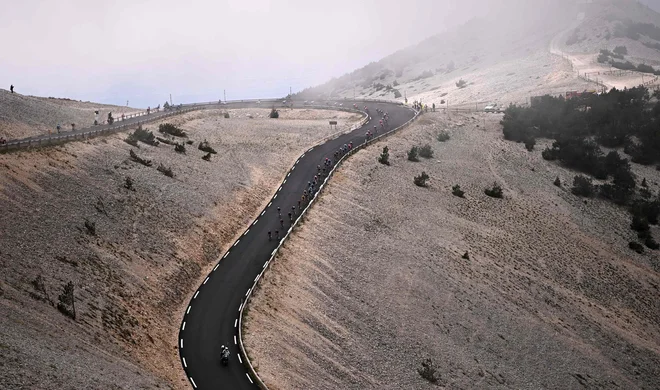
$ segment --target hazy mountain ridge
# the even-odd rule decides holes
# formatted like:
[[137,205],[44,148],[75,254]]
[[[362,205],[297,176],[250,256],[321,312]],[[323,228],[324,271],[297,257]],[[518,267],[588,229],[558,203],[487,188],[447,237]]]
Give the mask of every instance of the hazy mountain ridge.
[[[380,60],[318,86],[303,90],[297,96],[303,98],[313,98],[362,97],[388,99],[416,96],[439,89],[445,90],[463,77],[475,77],[471,72],[486,69],[519,59],[524,59],[540,51],[547,53],[550,41],[561,33],[567,36],[577,29],[581,38],[577,44],[561,46],[564,51],[592,55],[596,56],[600,49],[612,49],[618,45],[631,46],[631,60],[635,63],[660,64],[660,51],[643,45],[649,39],[643,36],[637,41],[624,37],[617,37],[628,23],[650,23],[660,27],[660,15],[647,6],[631,0],[604,0],[591,3],[579,1],[564,1],[547,4],[517,4],[513,7],[503,7],[500,12],[483,19],[472,19],[458,28],[429,37],[418,44],[400,50]],[[539,67],[557,66],[547,56],[535,66]],[[529,77],[558,79],[553,75],[536,75],[533,71]],[[574,88],[590,87],[581,85],[577,77],[573,77]],[[464,100],[464,96],[460,95],[456,101]]]

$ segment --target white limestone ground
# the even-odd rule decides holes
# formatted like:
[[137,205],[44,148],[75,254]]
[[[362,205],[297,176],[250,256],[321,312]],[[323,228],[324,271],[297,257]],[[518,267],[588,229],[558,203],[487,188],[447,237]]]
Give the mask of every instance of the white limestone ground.
[[[531,153],[521,144],[503,141],[499,115],[427,113],[409,128],[354,155],[340,168],[318,203],[266,273],[250,305],[246,328],[246,346],[261,377],[271,389],[368,389],[435,388],[416,372],[426,358],[432,358],[441,387],[455,389],[490,388],[652,388],[657,385],[660,363],[660,304],[657,299],[660,283],[660,259],[656,251],[638,255],[626,247],[635,234],[629,227],[630,217],[625,210],[598,199],[585,201],[569,193],[574,172],[541,158],[542,143]],[[405,153],[412,145],[432,144],[436,156],[418,163],[408,162]],[[646,177],[654,194],[659,191],[660,172],[633,164],[639,180]],[[504,199],[489,199],[483,190],[497,181],[504,189]],[[423,171],[431,176],[429,189],[413,185],[413,177]],[[384,145],[390,146],[390,167],[376,161]],[[435,140],[436,133],[447,128],[452,138],[443,144]],[[465,192],[465,199],[453,196],[450,188],[458,183]],[[569,185],[559,188],[552,184],[556,176]]]

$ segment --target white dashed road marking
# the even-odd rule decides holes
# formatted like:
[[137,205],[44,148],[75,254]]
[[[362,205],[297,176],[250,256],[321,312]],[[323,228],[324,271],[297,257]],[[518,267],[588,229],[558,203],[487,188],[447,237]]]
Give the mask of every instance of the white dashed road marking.
[[189,378],[195,389],[197,388],[197,387],[192,377],[189,377]]
[[247,229],[245,233],[244,234],[245,237],[248,233],[250,229]]
[[190,314],[189,313],[191,309],[191,305],[189,305],[187,309],[186,314]]
[[182,325],[182,331],[185,331],[186,322],[184,321]]
[[224,256],[223,258],[226,258],[229,254],[229,250]]
[[193,299],[196,299],[197,295],[198,297],[199,291],[197,291],[194,296]]
[[249,294],[251,290],[251,288],[246,292],[245,296],[247,297]]
[[209,278],[208,276],[204,281],[203,283],[204,285],[208,282]]
[[183,349],[183,339],[180,339],[180,348]]
[[262,217],[265,213],[265,209],[261,214]]
[[240,355],[241,354],[237,354],[239,361],[241,364],[243,363],[241,358]]
[[234,340],[235,344],[237,344],[237,340],[235,334],[234,336]]
[[237,244],[241,241],[239,240],[237,240],[233,246],[235,247],[237,245],[239,245]]
[[187,369],[187,364],[185,358],[186,357],[182,358],[183,364],[185,369],[186,367]]
[[251,378],[247,372],[246,375],[248,378],[251,384],[253,384],[253,382]]
[[238,318],[237,320],[236,318],[234,327],[237,327]]
[[216,264],[216,265],[213,270],[213,271],[217,271],[216,270],[219,266],[219,264]]
[[276,248],[274,251],[273,249],[273,253],[272,251],[271,256],[276,255],[274,254],[278,251],[277,250]]

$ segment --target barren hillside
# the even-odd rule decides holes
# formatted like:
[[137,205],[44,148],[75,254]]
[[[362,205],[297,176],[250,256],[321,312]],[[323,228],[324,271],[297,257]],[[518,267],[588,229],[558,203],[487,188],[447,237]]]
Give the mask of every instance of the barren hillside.
[[[462,26],[426,39],[418,44],[398,51],[378,61],[319,86],[302,91],[298,96],[305,98],[322,96],[357,97],[405,100],[421,100],[430,104],[477,102],[497,102],[504,105],[527,102],[530,96],[545,94],[562,94],[568,90],[599,90],[600,84],[579,79],[578,74],[590,73],[590,79],[602,81],[606,77],[605,86],[622,88],[657,81],[652,73],[631,72],[606,76],[602,73],[612,70],[609,62],[598,63],[597,59],[600,49],[612,50],[618,46],[626,46],[629,54],[613,60],[654,66],[660,70],[660,36],[639,35],[633,39],[628,31],[641,28],[638,24],[645,23],[658,27],[660,33],[660,14],[634,0],[598,0],[591,2],[577,1],[531,2],[514,10],[503,8],[502,12],[483,19],[474,19]],[[461,80],[466,81],[466,87],[460,89],[456,84]],[[654,35],[652,27],[646,26],[647,34]]]
[[23,95],[0,89],[0,136],[9,139],[16,139],[47,134],[49,130],[55,133],[57,124],[61,124],[63,130],[71,130],[70,124],[75,123],[77,129],[93,126],[94,121],[94,111],[99,110],[101,119],[105,120],[110,111],[115,117],[119,117],[123,114],[142,111],[142,109],[109,105],[58,98],[47,98]]
[[[169,119],[186,131],[191,142],[184,154],[175,152],[173,146],[162,143],[158,147],[141,144],[139,150],[125,143],[126,133],[39,150],[0,155],[0,192],[3,208],[0,218],[0,335],[1,387],[5,389],[41,389],[86,388],[91,389],[188,388],[178,357],[176,334],[184,310],[180,307],[225,247],[267,200],[297,156],[324,137],[337,131],[326,124],[331,117],[339,121],[339,131],[348,129],[361,118],[349,113],[312,110],[281,111],[280,119],[265,119],[269,109],[230,110],[228,120],[220,110],[197,111]],[[69,319],[55,308],[65,283],[72,281],[74,286],[76,321]],[[218,152],[205,162],[197,145],[205,139]],[[154,164],[149,168],[128,158],[130,149]],[[161,164],[172,169],[174,177],[167,177],[156,169]]]
[[[530,153],[520,144],[504,141],[498,116],[428,113],[405,130],[358,153],[340,168],[320,200],[264,276],[251,304],[246,327],[246,344],[260,375],[271,389],[366,389],[436,388],[417,373],[428,358],[436,370],[437,385],[454,389],[493,388],[537,389],[618,388],[632,389],[657,388],[660,369],[660,261],[656,250],[641,256],[626,247],[635,234],[629,227],[630,219],[627,211],[597,199],[585,201],[552,184],[556,176],[569,183],[575,173],[541,158],[542,144]],[[413,145],[431,144],[436,156],[417,163],[406,161],[406,151]],[[640,181],[645,176],[654,194],[659,192],[660,171],[633,164]],[[483,191],[495,181],[504,188],[504,199],[488,198]],[[430,175],[430,188],[414,186],[413,177],[423,171]],[[376,160],[383,146],[389,146],[391,166],[380,165]],[[440,130],[448,130],[452,138],[443,144],[435,139]],[[465,193],[465,199],[452,195],[452,186],[459,184]]]

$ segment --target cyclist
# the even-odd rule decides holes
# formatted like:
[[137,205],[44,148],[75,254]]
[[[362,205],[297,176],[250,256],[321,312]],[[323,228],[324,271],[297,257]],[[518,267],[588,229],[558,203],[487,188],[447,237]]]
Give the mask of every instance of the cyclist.
[[268,240],[271,241],[272,239],[272,235],[271,231],[268,231]]
[[281,216],[281,211],[280,207],[277,207],[278,216]]

